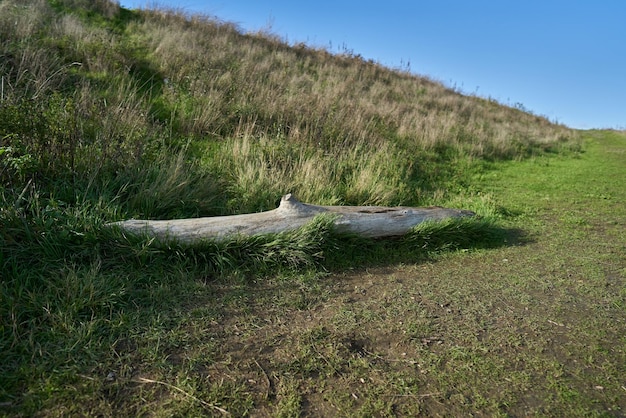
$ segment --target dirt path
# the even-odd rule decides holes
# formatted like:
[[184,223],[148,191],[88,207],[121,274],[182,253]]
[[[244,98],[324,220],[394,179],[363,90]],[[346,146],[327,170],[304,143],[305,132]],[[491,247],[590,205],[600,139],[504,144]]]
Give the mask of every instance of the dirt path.
[[154,364],[142,364],[132,371],[132,382],[163,381],[180,390],[161,385],[125,385],[126,399],[159,399],[160,405],[176,404],[185,395],[191,411],[221,415],[220,408],[235,416],[501,416],[624,416],[626,409],[626,190],[623,185],[626,174],[626,137],[617,134],[591,133],[585,152],[578,156],[539,158],[529,161],[502,164],[496,169],[476,176],[474,187],[501,214],[500,225],[511,233],[497,248],[482,249],[470,248],[413,261],[332,273],[311,272],[255,281],[233,278],[218,284],[210,280],[168,319],[174,323],[171,339],[162,333]]
[[588,145],[588,151],[579,158],[559,158],[509,165],[484,176],[481,187],[514,215],[502,220],[508,227],[524,229],[527,237],[495,249],[452,253],[428,262],[350,271],[313,281],[302,280],[299,289],[275,283],[257,291],[256,298],[247,305],[246,314],[233,311],[223,329],[225,351],[229,353],[231,366],[247,377],[254,397],[264,406],[256,412],[271,415],[288,407],[289,398],[308,416],[411,415],[418,413],[433,415],[493,414],[565,416],[600,413],[621,416],[626,410],[626,233],[625,189],[616,178],[626,178],[625,141],[623,137],[595,137]]

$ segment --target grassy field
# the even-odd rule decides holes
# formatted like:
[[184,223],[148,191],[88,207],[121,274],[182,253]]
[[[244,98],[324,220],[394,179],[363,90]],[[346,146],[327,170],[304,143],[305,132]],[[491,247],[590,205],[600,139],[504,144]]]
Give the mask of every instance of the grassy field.
[[[4,311],[3,370],[3,414],[16,415],[64,416],[68,415],[231,416],[456,416],[460,415],[515,416],[623,416],[626,405],[626,250],[623,176],[626,137],[618,132],[587,132],[584,152],[574,156],[544,156],[520,162],[493,163],[474,172],[472,185],[460,199],[492,220],[481,225],[426,226],[401,242],[377,242],[328,236],[321,237],[334,251],[312,268],[265,270],[245,258],[255,247],[240,250],[242,264],[218,275],[198,258],[199,251],[182,253],[135,242],[120,250],[120,237],[101,252],[116,251],[126,265],[109,261],[67,265],[42,285],[47,291],[20,296],[32,304]],[[3,292],[3,306],[12,306],[10,298],[15,292]],[[32,281],[39,267],[33,259],[32,274],[19,276]],[[283,237],[289,248],[299,237]],[[236,260],[227,247],[222,254]]]
[[[357,263],[336,273],[297,274],[244,284],[216,283],[195,294],[197,301],[173,308],[167,318],[175,324],[154,330],[162,335],[160,354],[163,364],[133,371],[131,382],[117,382],[140,396],[169,397],[176,413],[219,413],[211,404],[238,415],[247,413],[272,416],[394,416],[436,415],[539,416],[623,416],[626,405],[626,250],[623,176],[626,139],[622,134],[590,132],[585,152],[574,158],[546,157],[519,163],[499,164],[477,175],[472,194],[488,197],[507,235],[497,248],[463,250],[363,267]],[[164,383],[136,382],[143,377]]]
[[[431,80],[369,62],[350,52],[336,53],[285,42],[270,34],[247,34],[217,19],[161,10],[129,11],[108,0],[1,0],[0,9],[0,74],[4,87],[0,101],[0,416],[285,416],[625,416],[626,404],[626,216],[624,187],[626,136],[614,131],[577,132],[533,114],[480,97],[465,96]],[[128,236],[104,226],[107,222],[134,217],[157,219],[242,213],[271,209],[286,191],[314,204],[440,205],[475,210],[477,218],[419,226],[401,239],[373,241],[337,234],[324,217],[295,232],[186,247]]]

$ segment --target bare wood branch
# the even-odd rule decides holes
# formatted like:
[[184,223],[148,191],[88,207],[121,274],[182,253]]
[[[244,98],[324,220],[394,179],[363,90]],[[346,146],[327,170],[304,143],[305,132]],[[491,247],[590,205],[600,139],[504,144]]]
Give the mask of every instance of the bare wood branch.
[[109,225],[117,226],[130,233],[145,234],[164,240],[175,240],[186,244],[208,239],[221,240],[238,236],[251,236],[259,234],[278,233],[296,229],[311,221],[318,214],[326,213],[338,215],[334,222],[337,232],[349,232],[365,237],[377,238],[404,235],[417,224],[427,221],[437,221],[449,218],[456,218],[476,215],[472,211],[434,207],[421,208],[409,207],[353,206],[318,206],[299,202],[291,193],[282,197],[279,208],[264,212],[240,215],[170,220],[129,220],[117,222]]
[[131,380],[134,382],[141,383],[145,383],[158,384],[177,391],[194,400],[198,402],[207,408],[216,410],[225,415],[230,416],[231,414],[226,410],[216,405],[207,402],[189,393],[178,387],[168,383],[141,377],[135,380]]

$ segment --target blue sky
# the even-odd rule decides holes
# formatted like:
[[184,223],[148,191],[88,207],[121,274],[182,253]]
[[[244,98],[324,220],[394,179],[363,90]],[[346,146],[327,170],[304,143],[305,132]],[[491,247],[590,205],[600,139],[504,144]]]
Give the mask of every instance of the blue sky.
[[575,128],[611,128],[626,129],[626,0],[531,0],[519,1],[497,0],[389,0],[385,2],[361,0],[320,0],[314,1],[274,0],[191,0],[173,1],[121,0],[120,5],[130,8],[140,8],[155,4],[214,16],[222,20],[235,23],[244,31],[268,30],[291,43],[303,42],[335,52],[347,50],[391,67],[405,67],[409,62],[412,73],[424,75],[467,93],[492,98],[509,105],[521,104],[535,113]]

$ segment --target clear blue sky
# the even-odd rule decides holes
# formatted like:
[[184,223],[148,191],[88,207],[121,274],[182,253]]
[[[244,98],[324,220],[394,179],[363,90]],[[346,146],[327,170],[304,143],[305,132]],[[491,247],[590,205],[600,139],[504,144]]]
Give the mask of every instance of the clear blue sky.
[[291,43],[302,42],[341,53],[345,48],[368,59],[372,59],[390,67],[409,66],[413,73],[427,76],[468,93],[492,98],[509,105],[520,103],[529,110],[575,128],[626,128],[626,0],[389,0],[385,2],[362,0],[328,0],[306,1],[284,0],[188,0],[176,1],[120,0],[121,5],[130,8],[140,8],[155,4],[192,13],[200,12],[236,24],[244,31],[268,30]]

